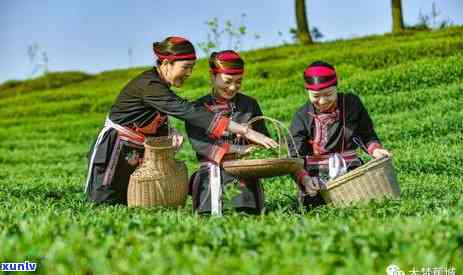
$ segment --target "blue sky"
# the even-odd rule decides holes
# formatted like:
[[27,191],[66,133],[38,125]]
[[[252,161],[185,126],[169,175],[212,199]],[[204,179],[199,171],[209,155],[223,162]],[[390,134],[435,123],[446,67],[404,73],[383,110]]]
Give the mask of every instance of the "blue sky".
[[[132,66],[152,65],[153,61],[151,50],[151,43],[170,35],[181,35],[187,37],[195,44],[206,40],[208,29],[203,23],[217,16],[221,23],[228,19],[237,24],[240,20],[241,14],[245,13],[244,24],[247,28],[249,35],[243,39],[242,49],[255,48],[280,44],[284,41],[292,41],[288,30],[295,26],[294,7],[294,0],[235,0],[231,1],[203,0],[174,0],[170,1],[142,0],[137,1],[109,0],[87,0],[73,1],[51,0],[0,0],[0,82],[10,79],[21,79],[29,77],[32,69],[27,52],[28,46],[36,43],[42,51],[46,51],[49,59],[49,67],[50,71],[78,70],[92,73],[117,68],[125,68],[130,66],[128,48],[133,49]],[[389,32],[391,28],[390,0],[360,0],[354,1],[332,0],[330,1],[308,1],[308,15],[310,25],[318,27],[327,40]],[[463,0],[436,0],[436,5],[441,14],[438,19],[450,19],[456,24],[463,25]],[[429,14],[433,0],[402,0],[405,22],[411,24],[416,23],[420,12]],[[259,39],[254,38],[255,33],[260,35]]]

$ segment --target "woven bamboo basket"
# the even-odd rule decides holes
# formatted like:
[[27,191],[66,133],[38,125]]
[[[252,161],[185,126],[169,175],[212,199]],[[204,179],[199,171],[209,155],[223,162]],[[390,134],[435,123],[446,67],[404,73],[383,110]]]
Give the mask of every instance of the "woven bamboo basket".
[[291,159],[288,158],[284,159],[267,159],[245,160],[237,160],[227,161],[223,163],[224,169],[230,173],[241,178],[265,178],[279,176],[288,174],[292,174],[299,170],[303,168],[304,162],[302,159]]
[[232,174],[241,178],[265,178],[292,174],[304,167],[304,161],[298,157],[300,156],[294,157],[291,156],[289,148],[290,142],[294,146],[294,141],[287,128],[280,122],[271,118],[263,116],[259,116],[250,120],[247,124],[251,126],[254,123],[260,120],[265,120],[271,122],[276,129],[278,146],[278,158],[258,159],[244,159],[223,161],[223,169]]
[[129,182],[127,199],[129,207],[178,206],[184,206],[187,198],[188,188],[188,175],[185,163],[174,159],[175,149],[172,145],[172,139],[168,137],[161,137],[159,138],[147,138],[145,141],[145,150],[143,163],[138,167],[131,176]]
[[400,194],[400,190],[393,164],[392,159],[388,158],[385,158],[371,161],[360,167],[346,174],[326,183],[326,185],[322,188],[321,193],[322,196],[326,202],[334,206],[345,205],[356,202],[365,202],[372,199],[395,198],[399,198]]

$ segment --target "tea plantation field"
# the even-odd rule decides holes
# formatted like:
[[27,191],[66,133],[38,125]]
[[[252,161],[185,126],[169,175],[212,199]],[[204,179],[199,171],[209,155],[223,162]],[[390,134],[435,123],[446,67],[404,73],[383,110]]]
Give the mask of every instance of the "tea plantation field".
[[[402,193],[401,200],[376,202],[344,208],[322,207],[302,214],[295,205],[295,186],[290,178],[283,177],[264,181],[266,196],[266,214],[256,217],[228,212],[223,218],[195,216],[191,211],[191,200],[184,209],[133,209],[111,206],[95,206],[86,202],[83,190],[86,171],[86,156],[90,145],[96,136],[113,101],[126,82],[146,68],[110,71],[94,75],[79,73],[54,73],[50,77],[20,82],[8,82],[0,86],[0,262],[37,262],[37,272],[44,274],[385,274],[387,265],[396,264],[408,275],[413,270],[424,271],[430,268],[453,268],[457,275],[463,272],[463,27],[452,27],[440,31],[409,33],[399,36],[385,35],[325,43],[307,47],[291,45],[257,50],[243,53],[247,66],[243,90],[259,101],[265,115],[278,119],[288,125],[295,110],[308,99],[302,83],[302,71],[309,62],[321,59],[334,64],[340,77],[339,89],[359,94],[375,122],[377,132],[385,146],[392,151]],[[190,100],[209,92],[209,79],[205,60],[200,60],[192,76],[178,92]],[[187,144],[177,157],[187,161],[190,174],[197,165],[191,147]]]

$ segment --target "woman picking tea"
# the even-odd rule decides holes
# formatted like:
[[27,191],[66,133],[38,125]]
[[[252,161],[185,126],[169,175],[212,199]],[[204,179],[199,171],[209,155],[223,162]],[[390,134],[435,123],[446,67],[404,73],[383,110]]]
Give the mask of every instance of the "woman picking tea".
[[318,193],[320,186],[329,180],[341,175],[362,165],[362,162],[355,151],[359,146],[376,159],[392,156],[390,152],[383,148],[373,126],[373,122],[359,97],[350,93],[339,93],[337,89],[337,75],[334,67],[324,61],[318,61],[309,65],[305,70],[303,75],[305,84],[310,100],[300,108],[293,116],[290,131],[294,138],[295,146],[292,151],[295,156],[294,148],[305,160],[305,168],[296,173],[295,178],[299,188],[299,202],[306,207],[313,207],[324,203],[322,198]]
[[167,117],[172,116],[204,130],[205,134],[218,138],[223,137],[225,133],[239,134],[256,143],[268,148],[278,146],[273,140],[260,133],[233,121],[221,114],[217,114],[206,111],[203,107],[195,106],[176,95],[170,87],[181,87],[187,78],[191,75],[196,59],[195,49],[189,40],[179,37],[168,37],[164,41],[154,43],[152,48],[157,59],[157,66],[140,74],[130,81],[122,90],[113,105],[102,129],[90,151],[88,172],[85,190],[89,200],[96,203],[127,204],[127,191],[129,179],[139,162],[143,157],[144,150],[143,143],[146,136],[168,136],[169,128]]
[[[187,134],[201,164],[199,170],[194,173],[190,181],[190,189],[192,193],[194,211],[201,214],[208,213],[221,214],[222,206],[221,195],[235,183],[240,193],[232,198],[232,206],[239,211],[258,214],[263,210],[263,189],[258,179],[248,180],[240,179],[226,172],[220,165],[225,158],[231,159],[235,156],[243,155],[251,152],[251,145],[241,145],[236,133],[226,132],[221,136],[214,136],[207,133],[204,128],[199,127],[187,121],[186,126]],[[210,95],[202,96],[196,103],[196,107],[204,106],[211,114],[224,116],[237,123],[247,123],[250,119],[263,115],[256,100],[240,92],[241,85],[244,73],[244,62],[237,52],[228,50],[212,53],[209,60],[210,72],[212,84],[212,91]],[[253,124],[253,128],[259,133],[268,135],[265,123],[261,120]]]

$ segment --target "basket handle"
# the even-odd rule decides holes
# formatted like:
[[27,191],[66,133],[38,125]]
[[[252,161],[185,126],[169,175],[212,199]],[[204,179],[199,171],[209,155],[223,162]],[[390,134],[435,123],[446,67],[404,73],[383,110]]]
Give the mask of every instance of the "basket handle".
[[[256,116],[249,120],[246,124],[246,125],[251,126],[256,122],[260,120],[265,120],[271,122],[277,131],[279,146],[279,152],[278,150],[279,156],[283,155],[281,153],[281,148],[284,144],[287,148],[287,154],[288,158],[293,158],[291,157],[290,148],[290,142],[293,149],[294,147],[295,149],[295,143],[294,139],[289,130],[283,123],[277,120],[270,117],[264,116]],[[295,150],[297,158],[301,158],[300,157],[299,153]],[[289,142],[288,140],[287,136],[288,138],[289,136]],[[286,136],[285,134],[286,131]]]

